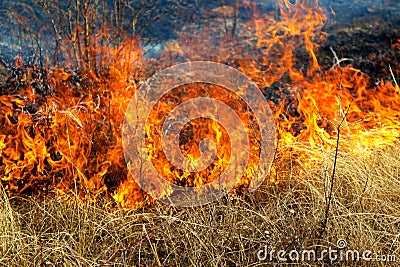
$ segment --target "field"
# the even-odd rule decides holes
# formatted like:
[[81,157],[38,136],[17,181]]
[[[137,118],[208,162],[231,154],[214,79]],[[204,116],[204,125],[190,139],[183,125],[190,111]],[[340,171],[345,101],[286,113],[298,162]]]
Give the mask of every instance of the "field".
[[[2,40],[0,44],[0,266],[397,266],[400,261],[400,32],[400,4],[396,1],[312,1],[308,0],[246,1],[198,1],[141,0],[11,1],[0,3],[0,11],[8,15],[0,18]],[[206,192],[205,204],[178,202],[185,192]],[[209,192],[219,192],[221,185],[225,194],[218,198]],[[173,205],[164,204],[173,198]]]

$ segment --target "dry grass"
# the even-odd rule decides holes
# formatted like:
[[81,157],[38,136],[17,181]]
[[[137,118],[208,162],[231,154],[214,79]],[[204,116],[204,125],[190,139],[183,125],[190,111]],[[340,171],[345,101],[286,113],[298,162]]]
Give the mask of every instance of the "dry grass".
[[[55,199],[42,202],[20,197],[9,198],[1,190],[0,221],[0,264],[6,266],[257,266],[268,265],[269,261],[258,261],[257,252],[266,245],[270,248],[289,250],[314,249],[318,243],[321,250],[330,246],[335,248],[338,239],[346,239],[349,249],[368,250],[378,254],[394,254],[400,262],[400,147],[396,145],[387,149],[375,151],[372,156],[354,156],[341,152],[338,157],[337,176],[327,228],[322,239],[317,240],[326,205],[326,199],[329,177],[333,159],[331,155],[326,155],[326,160],[320,168],[307,172],[309,176],[307,180],[292,175],[279,185],[267,184],[256,192],[239,197],[229,196],[219,201],[200,208],[177,208],[156,204],[145,209],[130,211],[115,210],[106,206],[90,204],[80,205],[72,200],[68,203]],[[396,266],[396,263],[360,262],[306,262],[291,263],[295,265],[378,266]]]

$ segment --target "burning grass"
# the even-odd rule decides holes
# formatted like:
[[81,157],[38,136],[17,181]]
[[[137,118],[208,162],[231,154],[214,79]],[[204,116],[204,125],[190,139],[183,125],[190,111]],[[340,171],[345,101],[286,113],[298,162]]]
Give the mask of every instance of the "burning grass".
[[[18,197],[8,198],[2,189],[0,223],[1,265],[13,266],[193,266],[257,266],[264,263],[257,260],[257,252],[267,244],[270,248],[290,250],[295,249],[315,249],[319,227],[323,219],[322,215],[326,205],[327,181],[332,164],[332,154],[325,153],[322,167],[309,172],[307,180],[292,174],[290,169],[285,170],[287,174],[282,184],[267,183],[254,194],[245,194],[242,199],[232,195],[201,208],[174,208],[156,203],[148,208],[129,211],[115,210],[104,204],[83,203],[79,200],[67,202],[54,198],[44,202]],[[334,189],[331,211],[324,240],[320,245],[324,248],[335,246],[338,239],[345,239],[350,249],[370,250],[377,254],[400,256],[399,236],[400,218],[399,202],[400,190],[400,150],[398,144],[383,150],[378,150],[368,157],[361,157],[342,152],[338,158],[337,179]],[[336,266],[371,266],[366,262],[340,262]],[[303,262],[304,265],[314,265],[314,262]],[[395,263],[384,263],[389,266]]]
[[[321,67],[318,61],[318,48],[326,42],[323,26],[327,19],[323,10],[313,1],[283,1],[278,1],[279,14],[260,14],[254,11],[255,17],[243,25],[236,25],[235,33],[214,38],[206,26],[198,37],[181,34],[180,39],[165,47],[157,60],[144,58],[138,37],[115,47],[101,46],[102,42],[92,39],[91,63],[82,69],[45,67],[37,64],[26,64],[18,57],[14,67],[7,66],[11,76],[0,89],[0,139],[1,218],[0,223],[1,264],[18,266],[55,265],[101,266],[128,265],[151,266],[200,265],[209,266],[258,265],[257,252],[266,245],[277,250],[334,248],[338,239],[345,239],[351,249],[370,250],[379,255],[399,255],[400,151],[398,141],[400,130],[400,118],[398,78],[399,66],[388,67],[390,75],[376,81],[338,56],[331,47],[333,66]],[[235,193],[200,208],[175,208],[155,202],[140,189],[129,172],[123,155],[121,130],[126,108],[134,92],[153,72],[182,60],[209,60],[228,64],[241,70],[257,84],[273,109],[278,138],[275,160],[263,186],[254,193],[247,193],[246,187],[251,179],[251,171],[238,182]],[[166,113],[185,100],[203,95],[226,101],[240,116],[249,130],[253,124],[250,112],[237,97],[216,87],[197,83],[176,88],[156,105],[147,122],[147,148],[155,166],[163,170],[169,180],[178,184],[199,186],[216,178],[227,163],[231,143],[223,129],[209,120],[195,119],[182,130],[179,147],[189,159],[199,158],[198,142],[206,135],[217,140],[219,159],[199,173],[183,173],[178,169],[170,168],[166,158],[162,157],[159,132]],[[253,150],[257,151],[258,131],[249,141]],[[251,170],[262,159],[254,158],[247,167]],[[205,41],[214,42],[218,49],[203,45]],[[337,265],[359,265],[365,263],[343,262]],[[398,46],[392,45],[392,53],[398,52]]]

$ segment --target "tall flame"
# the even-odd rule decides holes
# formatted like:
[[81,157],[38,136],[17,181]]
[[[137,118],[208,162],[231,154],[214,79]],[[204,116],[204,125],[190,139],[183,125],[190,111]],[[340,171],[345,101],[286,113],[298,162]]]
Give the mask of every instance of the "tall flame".
[[[209,28],[196,38],[182,34],[180,40],[167,45],[159,62],[143,58],[139,42],[135,39],[116,49],[101,46],[99,50],[104,60],[109,58],[107,76],[90,71],[79,73],[64,69],[54,69],[48,75],[53,92],[51,97],[43,95],[35,89],[38,82],[31,74],[38,70],[31,66],[24,66],[19,58],[18,65],[28,74],[21,80],[23,89],[0,96],[0,121],[3,126],[0,130],[0,179],[10,193],[24,193],[37,195],[54,194],[66,198],[76,193],[80,198],[94,201],[111,196],[116,203],[124,208],[141,207],[152,200],[141,191],[129,173],[123,156],[121,130],[125,110],[134,92],[149,75],[150,66],[160,68],[171,64],[178,58],[188,60],[212,60],[236,66],[256,83],[268,99],[273,110],[278,133],[278,148],[275,163],[270,173],[270,180],[279,181],[286,164],[296,163],[303,168],[312,168],[321,163],[321,151],[330,151],[336,147],[337,126],[341,123],[342,149],[356,153],[365,153],[377,147],[393,143],[399,137],[400,127],[399,87],[395,78],[396,74],[390,69],[393,76],[375,83],[365,74],[351,66],[342,67],[338,58],[330,70],[322,70],[317,59],[318,49],[325,40],[326,33],[321,30],[327,18],[317,1],[297,0],[294,4],[287,0],[278,0],[279,11],[274,14],[260,14],[255,10],[255,18],[239,29],[237,38],[228,35],[212,40]],[[173,94],[166,95],[154,108],[149,118],[146,130],[149,155],[155,167],[170,181],[188,186],[199,186],[215,179],[229,161],[231,144],[226,132],[220,124],[204,119],[195,120],[184,127],[180,142],[181,150],[188,157],[196,160],[200,155],[198,143],[205,136],[214,140],[218,148],[217,157],[209,167],[197,173],[184,172],[171,166],[166,157],[161,152],[161,141],[157,135],[167,114],[178,104],[186,100],[202,96],[210,96],[237,107],[239,116],[249,130],[251,155],[244,175],[238,183],[238,187],[247,187],[257,162],[259,133],[252,133],[252,116],[239,98],[218,87],[201,84],[192,84],[182,88],[176,88]],[[205,40],[213,41],[218,49],[204,45]],[[398,50],[400,41],[391,47]]]

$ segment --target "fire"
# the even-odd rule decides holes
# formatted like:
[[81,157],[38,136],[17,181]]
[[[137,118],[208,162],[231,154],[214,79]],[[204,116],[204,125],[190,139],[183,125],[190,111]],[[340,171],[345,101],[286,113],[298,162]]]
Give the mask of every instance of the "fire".
[[[210,138],[217,146],[217,153],[215,158],[211,164],[206,168],[194,165],[192,169],[203,169],[200,171],[184,172],[170,164],[164,153],[160,149],[162,148],[161,139],[157,133],[161,132],[161,128],[167,115],[179,104],[194,98],[212,96],[216,99],[229,105],[237,108],[240,112],[238,115],[248,131],[251,158],[240,185],[244,186],[248,185],[251,178],[251,168],[256,168],[258,161],[260,134],[258,130],[251,130],[257,123],[251,115],[246,104],[239,98],[222,87],[204,84],[195,84],[187,86],[182,90],[177,89],[177,94],[172,93],[164,97],[159,105],[154,108],[149,118],[147,131],[148,139],[148,145],[153,164],[157,168],[161,169],[164,177],[169,181],[187,186],[199,186],[217,179],[222,172],[226,169],[231,156],[231,141],[225,128],[221,126],[218,122],[205,118],[201,119],[195,119],[185,126],[180,134],[180,144],[183,154],[193,162],[201,156],[198,145],[203,138]],[[219,111],[210,106],[211,115]],[[179,93],[184,90],[185,94]]]
[[[23,193],[37,195],[38,191],[66,197],[72,194],[77,194],[83,199],[95,200],[107,194],[111,186],[117,187],[118,183],[126,178],[127,174],[122,151],[120,124],[122,124],[124,112],[132,94],[132,82],[124,79],[133,73],[126,66],[139,59],[138,43],[127,43],[121,50],[108,52],[119,61],[110,66],[110,77],[105,78],[96,75],[91,72],[82,74],[62,69],[51,70],[51,88],[47,88],[50,97],[40,92],[35,92],[36,83],[44,83],[44,81],[27,78],[22,90],[16,95],[0,95],[0,111],[3,126],[0,134],[1,145],[1,159],[0,176],[8,191],[15,193]],[[20,67],[21,72],[29,72],[32,67],[24,65]]]
[[[96,64],[108,64],[107,76],[92,70],[80,73],[67,68],[43,69],[26,65],[18,58],[17,66],[26,75],[18,81],[19,92],[10,91],[0,96],[0,121],[3,126],[0,130],[0,177],[2,183],[10,194],[53,195],[64,198],[77,195],[82,199],[94,201],[112,198],[115,203],[124,208],[134,208],[142,206],[152,201],[140,188],[128,172],[122,149],[121,129],[126,109],[134,92],[151,73],[150,66],[164,67],[173,63],[176,57],[192,60],[211,60],[234,65],[254,81],[267,97],[273,110],[277,130],[278,144],[275,162],[270,171],[270,180],[277,182],[283,178],[281,174],[293,161],[303,168],[312,168],[321,163],[321,151],[330,151],[336,147],[337,126],[341,123],[341,149],[362,154],[378,147],[390,144],[398,139],[400,131],[400,96],[395,74],[389,66],[392,77],[377,83],[359,70],[349,65],[345,68],[338,57],[330,70],[322,70],[317,58],[319,46],[324,43],[326,34],[321,30],[328,17],[316,1],[297,1],[293,4],[286,0],[279,0],[279,14],[261,14],[254,10],[255,18],[239,29],[237,38],[227,35],[217,39],[218,52],[203,43],[212,37],[208,28],[198,37],[181,35],[181,40],[167,44],[159,63],[143,58],[139,40],[133,40],[116,49],[105,47],[98,48],[103,61]],[[221,87],[199,83],[178,87],[162,98],[152,110],[146,125],[146,142],[150,159],[159,173],[169,181],[180,185],[197,187],[217,179],[219,174],[225,170],[231,156],[230,148],[232,144],[227,132],[219,123],[208,119],[196,119],[184,126],[179,142],[182,153],[193,162],[200,157],[199,142],[205,138],[210,138],[216,145],[207,149],[218,151],[208,167],[196,166],[200,171],[183,171],[173,166],[163,152],[160,134],[166,116],[179,104],[196,97],[211,97],[219,100],[234,108],[247,130],[250,150],[250,157],[243,176],[236,184],[237,189],[248,187],[259,160],[260,134],[250,110],[242,100]],[[223,12],[227,15],[233,12],[228,6],[213,12]],[[36,75],[47,73],[48,79]],[[48,80],[51,87],[43,87]],[[298,55],[307,55],[306,61]],[[255,8],[248,3],[250,10]],[[174,192],[166,191],[167,195]]]
[[[351,66],[341,67],[337,58],[333,67],[325,71],[321,70],[316,55],[319,44],[325,40],[326,33],[322,32],[322,27],[326,20],[326,16],[317,3],[311,4],[306,1],[297,1],[293,5],[287,1],[280,1],[281,21],[275,21],[270,17],[257,18],[251,23],[257,37],[257,47],[262,49],[261,60],[246,61],[240,65],[243,71],[256,82],[260,88],[266,88],[271,91],[275,82],[280,82],[280,94],[287,98],[279,103],[274,103],[275,109],[275,116],[279,137],[277,165],[286,160],[287,156],[294,157],[304,166],[312,167],[321,160],[318,151],[332,150],[336,145],[337,126],[343,119],[341,148],[362,154],[377,147],[393,143],[399,137],[399,108],[395,103],[399,101],[398,86],[388,81],[380,81],[376,87],[369,77],[365,74]],[[305,48],[308,55],[308,66],[300,66],[294,52]]]

